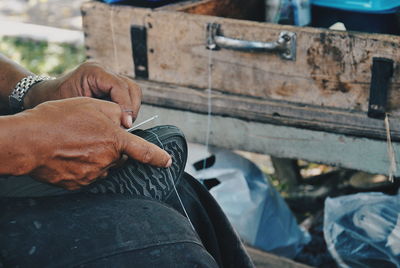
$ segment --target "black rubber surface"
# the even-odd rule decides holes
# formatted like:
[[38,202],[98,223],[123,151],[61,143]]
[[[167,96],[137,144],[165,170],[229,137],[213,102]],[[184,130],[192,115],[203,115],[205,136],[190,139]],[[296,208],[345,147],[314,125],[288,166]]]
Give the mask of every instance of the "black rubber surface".
[[[169,168],[158,168],[129,159],[123,167],[110,171],[109,176],[105,179],[97,181],[88,187],[88,191],[92,193],[114,193],[145,196],[158,200],[163,201],[173,192],[174,187],[173,183],[177,184],[182,176],[187,160],[187,144],[184,135],[176,126],[159,126],[145,130],[136,130],[131,134],[139,136],[148,141],[157,145],[167,151],[172,157],[172,164]],[[169,175],[168,169],[170,172],[172,179]]]

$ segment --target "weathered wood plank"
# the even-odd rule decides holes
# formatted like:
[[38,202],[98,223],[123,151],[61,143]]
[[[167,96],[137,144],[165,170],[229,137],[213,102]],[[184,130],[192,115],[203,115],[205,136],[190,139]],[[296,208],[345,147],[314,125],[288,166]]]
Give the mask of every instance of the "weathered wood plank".
[[[307,160],[313,162],[318,162],[341,167],[363,171],[375,174],[387,174],[389,165],[386,142],[362,138],[353,137],[316,131],[246,121],[229,117],[213,116],[211,122],[210,145],[230,149],[241,150],[266,154],[281,157]],[[175,125],[181,128],[190,142],[205,143],[207,124],[207,115],[179,110],[174,110],[148,105],[143,105],[139,115],[138,123],[158,113],[159,119],[145,126],[146,128],[152,125],[167,124]],[[400,143],[393,143],[396,159],[400,160]],[[400,168],[398,168],[396,176],[400,176]]]
[[[374,119],[368,118],[365,112],[352,112],[341,109],[336,109],[307,105],[300,105],[285,102],[224,94],[217,92],[213,92],[211,96],[212,110],[213,114],[258,122],[277,124],[311,129],[328,131],[336,133],[349,134],[358,136],[382,139],[386,139],[386,133],[383,120]],[[199,90],[168,84],[137,80],[143,91],[143,102],[149,104],[175,109],[179,109],[202,113],[207,113],[208,109],[208,93],[203,90]],[[391,118],[390,121],[392,140],[396,141],[400,141],[400,118]]]
[[[82,9],[88,57],[95,59],[116,72],[134,77],[134,66],[132,58],[130,31],[130,24],[146,26],[149,33],[148,51],[150,76],[154,81],[164,81],[188,86],[169,86],[161,83],[145,97],[145,101],[158,105],[204,113],[207,109],[206,95],[200,90],[191,90],[187,87],[200,88],[207,88],[208,74],[207,69],[209,52],[204,49],[206,22],[215,21],[223,24],[225,34],[239,38],[243,37],[265,41],[274,39],[282,29],[296,31],[299,37],[298,60],[294,62],[282,61],[278,56],[265,54],[254,55],[249,53],[225,51],[211,52],[213,59],[213,90],[228,94],[213,94],[213,112],[218,115],[229,116],[241,119],[356,135],[385,139],[383,121],[367,118],[365,114],[369,91],[370,68],[372,56],[382,56],[391,57],[398,61],[400,54],[395,52],[399,45],[399,37],[384,35],[377,35],[342,33],[310,28],[303,28],[220,18],[121,6],[112,6],[96,2],[90,2],[83,5]],[[400,123],[397,118],[400,113],[399,68],[396,67],[391,89],[391,100],[392,114],[391,127],[393,138],[399,141]],[[338,59],[332,51],[343,56],[342,61],[331,64],[331,60]],[[340,90],[343,81],[348,81],[349,90]],[[340,65],[343,72],[334,74],[333,70]],[[214,1],[202,0],[194,2],[211,3]],[[311,64],[313,59],[319,60],[318,64]],[[336,85],[337,89],[321,85]],[[191,4],[186,2],[182,5],[186,8]],[[332,83],[339,78],[341,83]],[[165,22],[177,23],[172,26]]]
[[[373,57],[387,57],[400,62],[400,37],[387,35],[340,32],[311,28],[294,27],[182,13],[161,11],[148,16],[147,21],[153,25],[148,32],[148,45],[152,52],[149,56],[150,79],[152,80],[201,88],[208,88],[208,61],[209,51],[205,48],[206,24],[212,22],[221,23],[224,36],[247,40],[254,40],[267,42],[276,40],[280,32],[284,30],[296,32],[298,40],[297,61],[284,61],[278,55],[263,53],[254,53],[240,52],[223,49],[211,52],[213,68],[212,72],[213,88],[225,92],[322,106],[335,107],[361,111],[367,111],[371,74],[370,70]],[[396,68],[391,85],[390,106],[399,113],[400,101],[400,68]]]
[[[399,63],[400,37],[396,36],[331,31],[319,29],[295,27],[190,14],[179,12],[153,11],[145,9],[122,6],[111,6],[96,2],[90,2],[83,5],[83,20],[89,57],[96,59],[117,72],[133,76],[133,66],[130,33],[129,29],[132,24],[146,26],[148,30],[149,71],[151,80],[184,85],[206,89],[208,78],[208,57],[209,51],[205,49],[205,25],[210,22],[221,23],[224,35],[236,38],[261,41],[274,41],[282,30],[295,31],[298,37],[297,61],[283,61],[278,55],[249,53],[224,50],[212,51],[213,63],[213,88],[224,92],[329,107],[336,107],[366,112],[369,93],[370,69],[373,57],[388,57]],[[400,68],[396,67],[390,90],[390,107],[397,116],[400,112]]]
[[263,20],[265,12],[264,9],[264,2],[257,0],[203,0],[205,1],[190,3],[180,8],[175,9],[175,10],[184,12],[192,14],[209,15],[214,16],[250,20]]
[[86,51],[87,57],[102,63],[106,67],[118,73],[133,76],[134,65],[132,55],[131,35],[130,30],[131,25],[136,25],[145,26],[145,18],[151,11],[151,9],[139,8],[133,8],[125,6],[109,5],[98,2],[85,2],[81,8]]

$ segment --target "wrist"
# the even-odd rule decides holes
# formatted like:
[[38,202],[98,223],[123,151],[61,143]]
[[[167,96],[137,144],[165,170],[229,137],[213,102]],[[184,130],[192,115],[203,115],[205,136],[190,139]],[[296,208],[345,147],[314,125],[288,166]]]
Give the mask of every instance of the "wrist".
[[11,112],[13,113],[17,113],[22,111],[26,109],[25,102],[25,98],[27,94],[31,91],[34,86],[45,81],[53,79],[50,77],[44,76],[30,75],[21,79],[16,85],[9,96],[9,107]]
[[27,92],[23,101],[23,105],[25,109],[30,109],[35,107],[41,103],[48,101],[60,99],[60,95],[58,91],[59,86],[57,85],[59,84],[58,79],[55,79],[51,80],[45,80],[38,83],[34,84],[28,92]]
[[32,127],[29,127],[36,123],[24,113],[19,113],[19,114],[0,117],[0,127],[2,130],[0,133],[0,148],[3,148],[0,152],[0,160],[2,164],[0,167],[0,174],[15,175],[23,175],[28,174],[40,164],[39,159],[35,154],[35,148],[36,144],[35,137],[31,134]]
[[1,69],[0,76],[0,114],[9,114],[10,110],[9,109],[9,96],[16,85],[22,78],[32,74],[32,73],[10,60],[5,57],[0,53],[0,71]]

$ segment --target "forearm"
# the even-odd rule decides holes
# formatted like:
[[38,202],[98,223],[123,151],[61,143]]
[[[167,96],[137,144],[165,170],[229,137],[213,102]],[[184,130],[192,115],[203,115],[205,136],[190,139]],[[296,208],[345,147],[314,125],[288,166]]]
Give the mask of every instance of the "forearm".
[[8,59],[0,53],[0,114],[9,114],[9,107],[8,98],[11,92],[18,82],[23,78],[27,76],[33,74],[16,63]]
[[35,144],[34,137],[29,133],[31,128],[26,125],[35,123],[30,121],[23,112],[19,114],[7,116],[0,116],[0,159],[0,175],[20,175],[27,174],[35,168],[37,164],[34,156],[32,150],[33,145]]

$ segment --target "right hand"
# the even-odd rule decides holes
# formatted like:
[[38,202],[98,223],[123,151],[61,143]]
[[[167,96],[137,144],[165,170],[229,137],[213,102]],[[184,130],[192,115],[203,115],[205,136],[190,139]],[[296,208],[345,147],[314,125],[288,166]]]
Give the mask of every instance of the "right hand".
[[108,97],[112,101],[120,105],[122,111],[121,116],[122,124],[127,128],[132,127],[132,123],[136,118],[140,108],[142,92],[139,86],[132,80],[122,75],[116,74],[106,69],[96,62],[89,61],[82,64],[72,71],[64,75],[53,80],[43,81],[34,85],[28,92],[24,100],[24,108],[32,108],[39,104],[46,101],[86,96],[87,97],[101,98]]
[[120,106],[114,103],[91,98],[81,97],[63,100],[46,102],[32,109],[19,114],[26,118],[29,134],[27,146],[31,146],[31,151],[36,162],[30,174],[34,179],[63,187],[70,190],[75,190],[92,182],[98,177],[105,177],[109,168],[115,166],[124,154],[141,162],[161,167],[169,167],[172,161],[170,155],[159,147],[125,131],[121,126],[121,112]]

